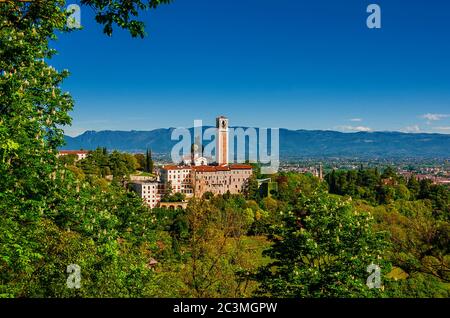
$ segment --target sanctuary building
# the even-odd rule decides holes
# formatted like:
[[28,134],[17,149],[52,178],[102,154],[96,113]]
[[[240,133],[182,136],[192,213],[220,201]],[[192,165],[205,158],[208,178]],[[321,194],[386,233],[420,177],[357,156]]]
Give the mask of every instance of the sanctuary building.
[[205,193],[210,192],[215,195],[228,193],[235,194],[242,193],[246,190],[249,180],[252,175],[252,166],[245,164],[229,164],[228,142],[229,134],[228,127],[229,123],[226,117],[221,116],[216,119],[216,155],[215,162],[210,164],[208,159],[203,156],[203,151],[194,143],[191,150],[191,158],[184,158],[183,163],[179,165],[167,165],[160,168],[159,181],[155,182],[135,182],[131,184],[132,188],[138,193],[149,207],[154,208],[159,206],[163,197],[167,193],[182,193],[188,198],[196,197],[201,198]]

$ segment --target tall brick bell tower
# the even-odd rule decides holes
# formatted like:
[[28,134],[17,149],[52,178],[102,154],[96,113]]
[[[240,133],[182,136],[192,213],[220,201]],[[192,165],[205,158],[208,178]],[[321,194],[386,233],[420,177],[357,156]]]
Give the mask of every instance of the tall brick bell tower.
[[228,120],[225,116],[217,117],[216,122],[217,133],[216,138],[216,161],[218,165],[228,165],[228,132],[229,134],[228,127]]

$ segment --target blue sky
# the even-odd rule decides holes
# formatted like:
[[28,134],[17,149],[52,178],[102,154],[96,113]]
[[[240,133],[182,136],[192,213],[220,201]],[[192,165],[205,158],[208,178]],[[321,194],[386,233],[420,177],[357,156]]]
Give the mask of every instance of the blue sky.
[[[202,119],[205,124],[212,125],[216,115],[227,115],[232,125],[302,129],[327,129],[345,131],[366,130],[450,133],[450,2],[445,0],[344,0],[312,0],[308,1],[290,0],[175,0],[173,4],[161,7],[144,15],[149,35],[143,39],[135,39],[117,28],[111,38],[102,34],[100,25],[95,24],[91,8],[82,7],[83,30],[61,35],[53,45],[60,53],[49,62],[60,69],[68,68],[72,76],[63,84],[76,100],[72,127],[66,129],[67,134],[76,135],[88,130],[150,130],[155,128],[193,126],[193,119]],[[366,7],[372,3],[380,4],[382,11],[382,29],[368,30]]]

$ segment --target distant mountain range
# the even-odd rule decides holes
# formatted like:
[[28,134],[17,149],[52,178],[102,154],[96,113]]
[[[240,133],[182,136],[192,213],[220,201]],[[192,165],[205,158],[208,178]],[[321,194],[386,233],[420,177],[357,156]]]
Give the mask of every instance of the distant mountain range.
[[[344,133],[333,131],[317,131],[280,129],[280,159],[295,158],[354,157],[369,158],[450,158],[450,135],[444,134],[436,134],[389,132],[368,132]],[[111,150],[117,150],[131,152],[143,152],[149,147],[154,153],[169,154],[172,148],[178,141],[171,141],[171,134],[174,128],[168,128],[149,131],[88,131],[76,137],[65,136],[66,144],[62,149],[80,149],[91,150],[100,147],[105,147]]]

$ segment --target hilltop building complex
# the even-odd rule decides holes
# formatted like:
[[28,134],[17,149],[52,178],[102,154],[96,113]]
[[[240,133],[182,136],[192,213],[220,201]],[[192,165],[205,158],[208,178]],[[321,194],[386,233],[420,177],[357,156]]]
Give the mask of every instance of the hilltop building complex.
[[249,179],[252,174],[252,166],[245,164],[229,164],[228,151],[229,142],[228,119],[220,115],[216,120],[216,162],[209,164],[207,158],[203,157],[203,151],[194,143],[191,151],[192,153],[190,158],[185,158],[182,164],[178,165],[167,165],[160,168],[159,176],[159,180],[155,182],[135,182],[131,184],[132,188],[140,195],[146,204],[152,208],[158,207],[165,194],[172,193],[170,194],[179,193],[184,194],[186,198],[201,197],[209,191],[215,195],[228,193],[235,194],[244,192],[248,184]]

